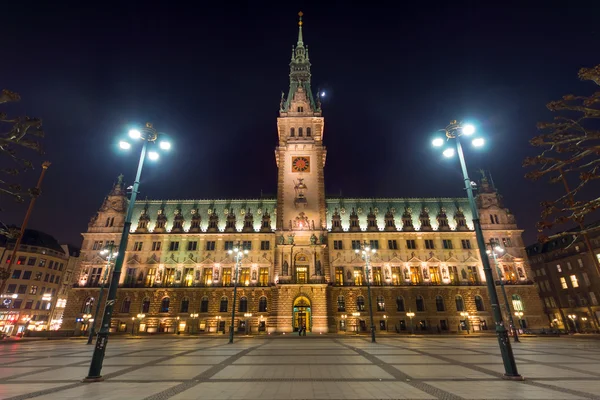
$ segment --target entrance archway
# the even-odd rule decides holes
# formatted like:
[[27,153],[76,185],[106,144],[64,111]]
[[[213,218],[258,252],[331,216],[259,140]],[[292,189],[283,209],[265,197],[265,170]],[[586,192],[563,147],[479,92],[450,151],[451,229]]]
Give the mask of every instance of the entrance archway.
[[305,326],[307,331],[311,333],[312,327],[312,318],[311,305],[310,301],[307,297],[303,296],[298,296],[295,300],[293,304],[293,328],[294,332],[298,331],[300,327]]

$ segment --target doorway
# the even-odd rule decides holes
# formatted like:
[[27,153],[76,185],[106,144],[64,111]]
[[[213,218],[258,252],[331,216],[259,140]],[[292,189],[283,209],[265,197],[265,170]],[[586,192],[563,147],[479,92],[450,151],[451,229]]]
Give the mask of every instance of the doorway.
[[304,296],[300,296],[294,301],[293,308],[293,329],[296,333],[301,327],[305,327],[309,333],[312,329],[312,319],[311,304],[308,298]]

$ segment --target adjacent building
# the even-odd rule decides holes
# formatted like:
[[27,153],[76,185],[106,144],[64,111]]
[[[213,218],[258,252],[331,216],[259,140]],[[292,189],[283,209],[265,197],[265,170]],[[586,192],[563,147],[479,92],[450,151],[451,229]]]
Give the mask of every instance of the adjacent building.
[[[65,280],[65,273],[69,266],[75,265],[77,257],[76,250],[70,253],[67,246],[61,246],[55,238],[45,233],[36,230],[26,229],[11,269],[10,276],[5,285],[4,293],[1,293],[0,316],[0,331],[9,335],[19,334],[29,330],[40,330],[59,329],[61,321],[55,310],[65,307],[65,294],[59,295],[69,284],[69,280]],[[5,238],[0,238],[0,260],[5,266],[9,264],[15,243]]]
[[[300,25],[298,39],[291,58],[289,92],[281,97],[275,144],[277,171],[277,197],[236,200],[142,200],[135,203],[132,230],[126,252],[111,329],[115,332],[129,332],[134,328],[144,332],[228,332],[232,307],[236,307],[235,331],[257,333],[290,333],[305,325],[310,333],[362,332],[369,330],[367,278],[372,285],[371,298],[377,331],[410,331],[457,332],[465,329],[488,330],[494,325],[467,198],[333,198],[325,196],[325,169],[328,150],[324,145],[324,118],[319,97],[312,94],[309,56]],[[89,328],[83,316],[92,313],[107,271],[113,265],[101,252],[119,243],[128,202],[125,185],[120,177],[83,234],[82,252],[65,312],[63,327],[79,334]],[[511,302],[508,312],[523,311],[523,325],[542,328],[547,322],[531,276],[519,227],[494,187],[483,176],[477,199],[486,240],[506,248],[499,261]],[[364,243],[376,250],[367,276],[364,261],[355,251]],[[238,272],[230,250],[238,245],[247,250]],[[233,305],[233,286],[238,278],[238,298]]]
[[[600,272],[594,259],[600,260],[600,229],[590,234],[591,251],[587,247],[583,237],[577,229],[565,232],[569,235],[564,235],[542,244],[535,244],[527,247],[527,252],[534,276],[545,310],[550,325],[556,328],[576,332],[600,331],[598,320],[600,316]],[[590,227],[600,226],[600,221]]]

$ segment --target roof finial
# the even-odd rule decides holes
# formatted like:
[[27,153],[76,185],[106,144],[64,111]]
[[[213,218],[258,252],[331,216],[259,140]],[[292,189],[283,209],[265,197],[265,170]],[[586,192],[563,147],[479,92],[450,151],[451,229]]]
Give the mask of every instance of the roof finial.
[[301,10],[298,14],[299,18],[298,27],[299,25],[298,41],[297,45],[299,46],[303,46],[302,27],[303,23],[302,19],[303,13]]

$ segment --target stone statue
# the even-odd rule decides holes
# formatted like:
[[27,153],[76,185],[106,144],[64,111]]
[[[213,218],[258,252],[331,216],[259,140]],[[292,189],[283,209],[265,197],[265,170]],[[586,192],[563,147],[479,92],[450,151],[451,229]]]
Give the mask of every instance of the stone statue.
[[218,281],[219,277],[219,270],[217,269],[215,269],[213,275],[213,280]]
[[281,236],[278,236],[278,244],[283,245],[285,243],[285,239],[283,235],[279,235]]
[[118,176],[117,185],[122,185],[124,177],[124,176],[125,175],[121,174]]
[[288,235],[288,243],[289,245],[293,245],[294,243],[294,236],[295,235],[292,234]]
[[426,267],[424,267],[423,270],[423,276],[424,280],[429,280],[429,275],[428,271]]
[[283,262],[282,271],[282,275],[284,276],[288,276],[288,273],[289,265],[287,261],[285,261]]
[[319,242],[320,244],[324,244],[325,242],[325,236],[322,234],[320,234],[319,238]]
[[447,279],[448,277],[446,268],[442,268],[442,275],[443,279]]
[[405,280],[409,280],[410,277],[408,268],[404,268],[404,278]]
[[256,280],[257,278],[257,274],[256,270],[253,270],[252,273],[252,280]]
[[284,93],[282,90],[281,94],[280,105],[280,111],[283,111],[284,109],[284,105],[285,101],[284,97]]
[[176,272],[176,279],[177,281],[181,280],[181,272],[182,271],[178,270]]
[[318,260],[316,262],[316,274],[317,276],[321,276],[322,275],[321,262],[322,261]]
[[310,242],[312,246],[313,245],[317,244],[317,238],[313,233],[310,238]]
[[352,280],[352,274],[350,270],[347,270],[347,280],[350,281]]

